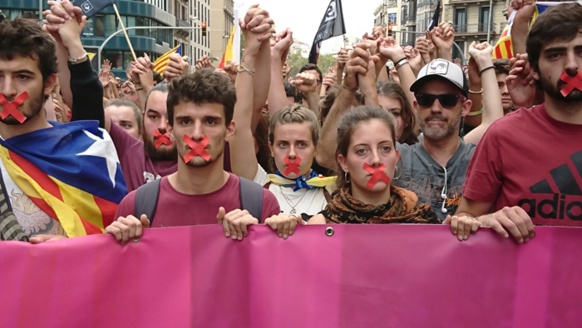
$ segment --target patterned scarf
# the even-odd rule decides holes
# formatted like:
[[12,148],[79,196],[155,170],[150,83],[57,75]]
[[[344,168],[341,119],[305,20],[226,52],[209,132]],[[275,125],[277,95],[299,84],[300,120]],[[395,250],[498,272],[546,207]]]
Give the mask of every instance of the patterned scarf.
[[274,174],[269,174],[268,177],[271,183],[285,187],[294,187],[293,191],[297,191],[303,188],[307,189],[322,188],[335,184],[337,177],[324,177],[311,170],[309,174],[309,179],[302,175],[294,180],[286,178],[278,171]]
[[414,192],[394,186],[390,186],[391,190],[390,200],[385,204],[377,206],[362,203],[351,195],[351,191],[349,187],[345,187],[341,188],[328,205],[325,210],[321,212],[326,218],[326,223],[439,223],[437,216],[430,208],[427,204],[418,204],[418,198]]

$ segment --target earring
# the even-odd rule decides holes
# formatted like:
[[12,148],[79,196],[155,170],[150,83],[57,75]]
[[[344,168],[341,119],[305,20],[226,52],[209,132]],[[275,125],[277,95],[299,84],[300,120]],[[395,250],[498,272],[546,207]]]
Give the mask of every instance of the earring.
[[397,165],[395,167],[395,178],[394,176],[393,180],[397,180],[399,179],[401,175],[401,171],[399,169]]
[[349,173],[347,172],[345,172],[344,175],[344,179],[346,183],[349,183],[350,181],[349,177]]

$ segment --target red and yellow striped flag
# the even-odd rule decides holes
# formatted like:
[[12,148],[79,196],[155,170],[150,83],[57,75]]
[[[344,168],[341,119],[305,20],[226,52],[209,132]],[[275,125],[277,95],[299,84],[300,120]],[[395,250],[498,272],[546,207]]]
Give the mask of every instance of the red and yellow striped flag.
[[228,62],[232,62],[233,58],[234,58],[233,53],[233,46],[235,30],[235,26],[233,25],[231,33],[224,53],[220,62],[218,66],[218,68],[224,68],[227,64]]
[[494,59],[504,59],[504,58],[508,59],[514,57],[511,36],[511,28],[515,17],[517,12],[518,11],[514,10],[509,18],[505,27],[497,43],[496,44],[492,55]]
[[117,206],[127,191],[118,158],[112,141],[107,132],[98,128],[96,121],[78,121],[71,123],[56,125],[52,128],[39,130],[15,137],[0,141],[0,157],[13,181],[41,210],[54,219],[60,222],[68,237],[72,237],[103,233],[105,227],[113,222]]
[[178,45],[158,58],[153,64],[153,69],[155,72],[159,74],[163,74],[170,60],[169,58],[171,54],[176,53],[180,53],[181,55],[181,45]]

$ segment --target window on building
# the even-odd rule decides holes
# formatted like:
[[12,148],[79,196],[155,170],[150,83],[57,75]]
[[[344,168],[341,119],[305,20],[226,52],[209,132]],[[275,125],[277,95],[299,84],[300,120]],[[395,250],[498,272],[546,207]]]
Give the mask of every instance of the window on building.
[[455,30],[458,32],[466,32],[467,30],[466,15],[466,9],[464,8],[456,8],[455,11],[454,18]]
[[397,13],[388,13],[388,24],[394,24],[394,26],[397,22]]
[[453,59],[458,58],[462,59],[464,58],[464,54],[465,42],[463,41],[455,41],[455,42],[457,46],[453,45],[453,49],[452,56]]
[[488,7],[481,7],[479,13],[479,31],[487,32],[489,30],[490,16],[490,7],[486,6]]

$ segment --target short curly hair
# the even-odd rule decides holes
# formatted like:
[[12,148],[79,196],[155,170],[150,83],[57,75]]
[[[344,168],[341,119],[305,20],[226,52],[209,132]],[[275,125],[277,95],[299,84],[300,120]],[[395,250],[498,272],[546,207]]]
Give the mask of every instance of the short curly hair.
[[225,124],[229,125],[233,118],[234,108],[236,101],[236,95],[234,86],[230,81],[228,77],[211,69],[201,69],[192,74],[189,74],[177,79],[170,81],[167,103],[168,122],[173,127],[174,119],[174,107],[180,103],[185,102],[189,102],[197,104],[210,103],[218,103],[224,105],[225,117]]
[[38,59],[38,67],[42,74],[43,82],[46,82],[49,77],[58,72],[56,54],[56,43],[47,32],[43,31],[39,24],[30,19],[18,18],[11,21],[6,19],[0,23],[0,59],[5,60],[12,60],[17,57],[29,57],[33,59]]

